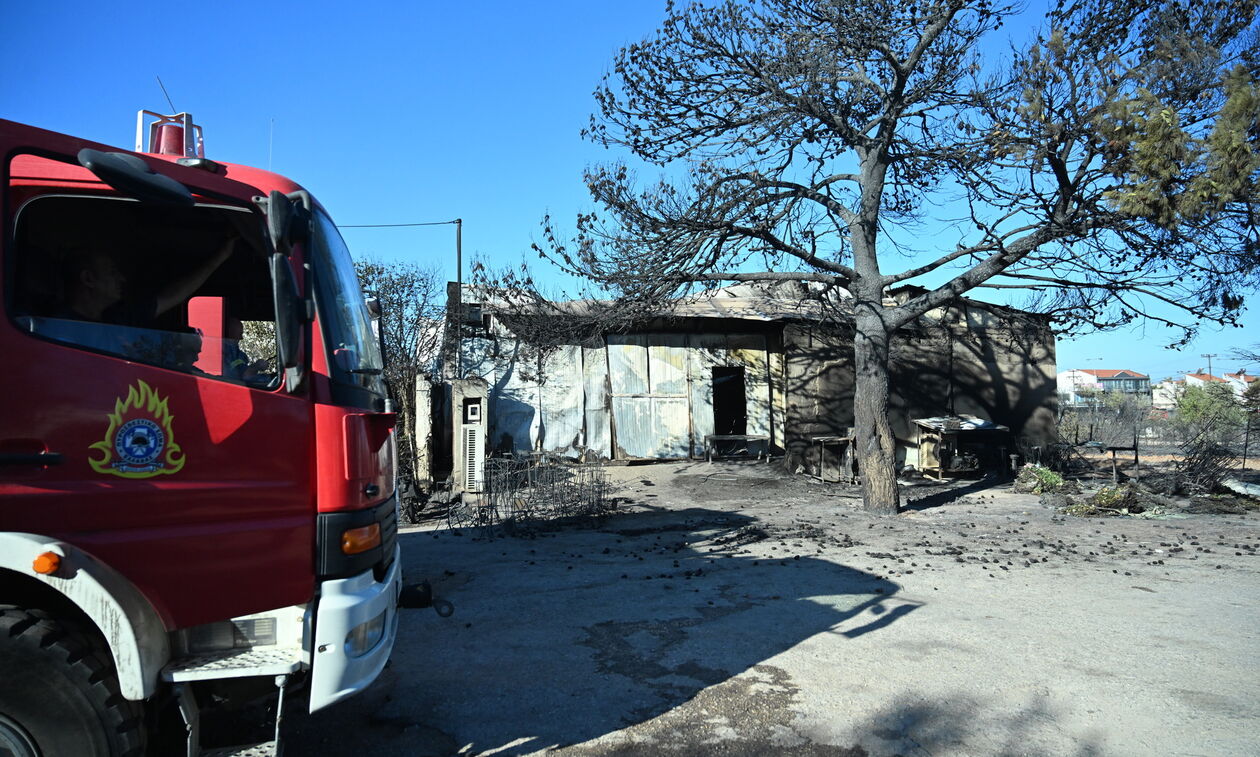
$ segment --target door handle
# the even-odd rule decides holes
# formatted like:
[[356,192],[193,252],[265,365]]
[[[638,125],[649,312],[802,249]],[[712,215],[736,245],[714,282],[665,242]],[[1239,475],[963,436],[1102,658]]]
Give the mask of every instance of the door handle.
[[14,465],[46,467],[52,465],[58,465],[64,463],[64,458],[61,453],[49,452],[41,452],[39,453],[0,453],[0,465]]

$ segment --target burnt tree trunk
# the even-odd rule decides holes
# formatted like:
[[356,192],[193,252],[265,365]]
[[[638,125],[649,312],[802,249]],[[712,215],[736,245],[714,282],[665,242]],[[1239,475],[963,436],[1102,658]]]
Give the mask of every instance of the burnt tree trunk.
[[854,342],[855,387],[854,402],[855,434],[854,448],[861,474],[864,510],[885,514],[896,514],[899,509],[899,495],[896,477],[896,442],[888,417],[890,383],[889,366],[891,331],[879,313],[858,314]]
[[881,274],[877,252],[877,239],[884,184],[889,162],[886,132],[883,143],[872,149],[860,149],[862,185],[860,205],[850,224],[852,251],[856,277],[850,290],[855,310],[854,363],[855,372],[854,403],[855,437],[853,444],[861,475],[864,510],[882,514],[896,514],[900,508],[896,477],[896,442],[888,419],[890,343],[896,328],[892,310],[884,306],[884,278]]

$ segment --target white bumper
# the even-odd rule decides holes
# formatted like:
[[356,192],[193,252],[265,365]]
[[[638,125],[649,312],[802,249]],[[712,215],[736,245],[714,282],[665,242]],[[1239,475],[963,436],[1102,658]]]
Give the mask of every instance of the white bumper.
[[[371,570],[350,578],[326,581],[321,584],[315,619],[315,636],[311,655],[310,712],[314,712],[363,690],[375,680],[387,663],[396,638],[398,619],[398,597],[401,590],[401,564],[400,551],[396,544],[392,565],[384,580],[377,583]],[[379,640],[359,654],[353,654],[347,642],[348,636],[362,624],[369,623],[383,614],[383,631]]]

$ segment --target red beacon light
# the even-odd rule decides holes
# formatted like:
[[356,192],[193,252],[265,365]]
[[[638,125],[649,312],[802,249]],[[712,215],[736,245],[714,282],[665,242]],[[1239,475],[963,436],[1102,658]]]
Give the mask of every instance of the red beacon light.
[[[190,113],[166,115],[146,110],[139,110],[137,118],[135,151],[153,154],[178,156],[177,163],[217,173],[220,169],[219,165],[205,158],[202,127],[194,123]],[[147,118],[154,119],[146,124]]]

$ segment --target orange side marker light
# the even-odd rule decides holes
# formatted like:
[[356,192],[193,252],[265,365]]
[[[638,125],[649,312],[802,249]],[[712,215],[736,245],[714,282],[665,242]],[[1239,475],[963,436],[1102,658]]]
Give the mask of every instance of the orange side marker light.
[[45,575],[51,575],[56,573],[60,566],[61,562],[61,556],[54,552],[48,551],[37,556],[34,560],[32,565],[34,572]]
[[375,523],[368,526],[343,531],[341,546],[343,553],[348,555],[359,554],[380,545],[381,541],[380,525]]

